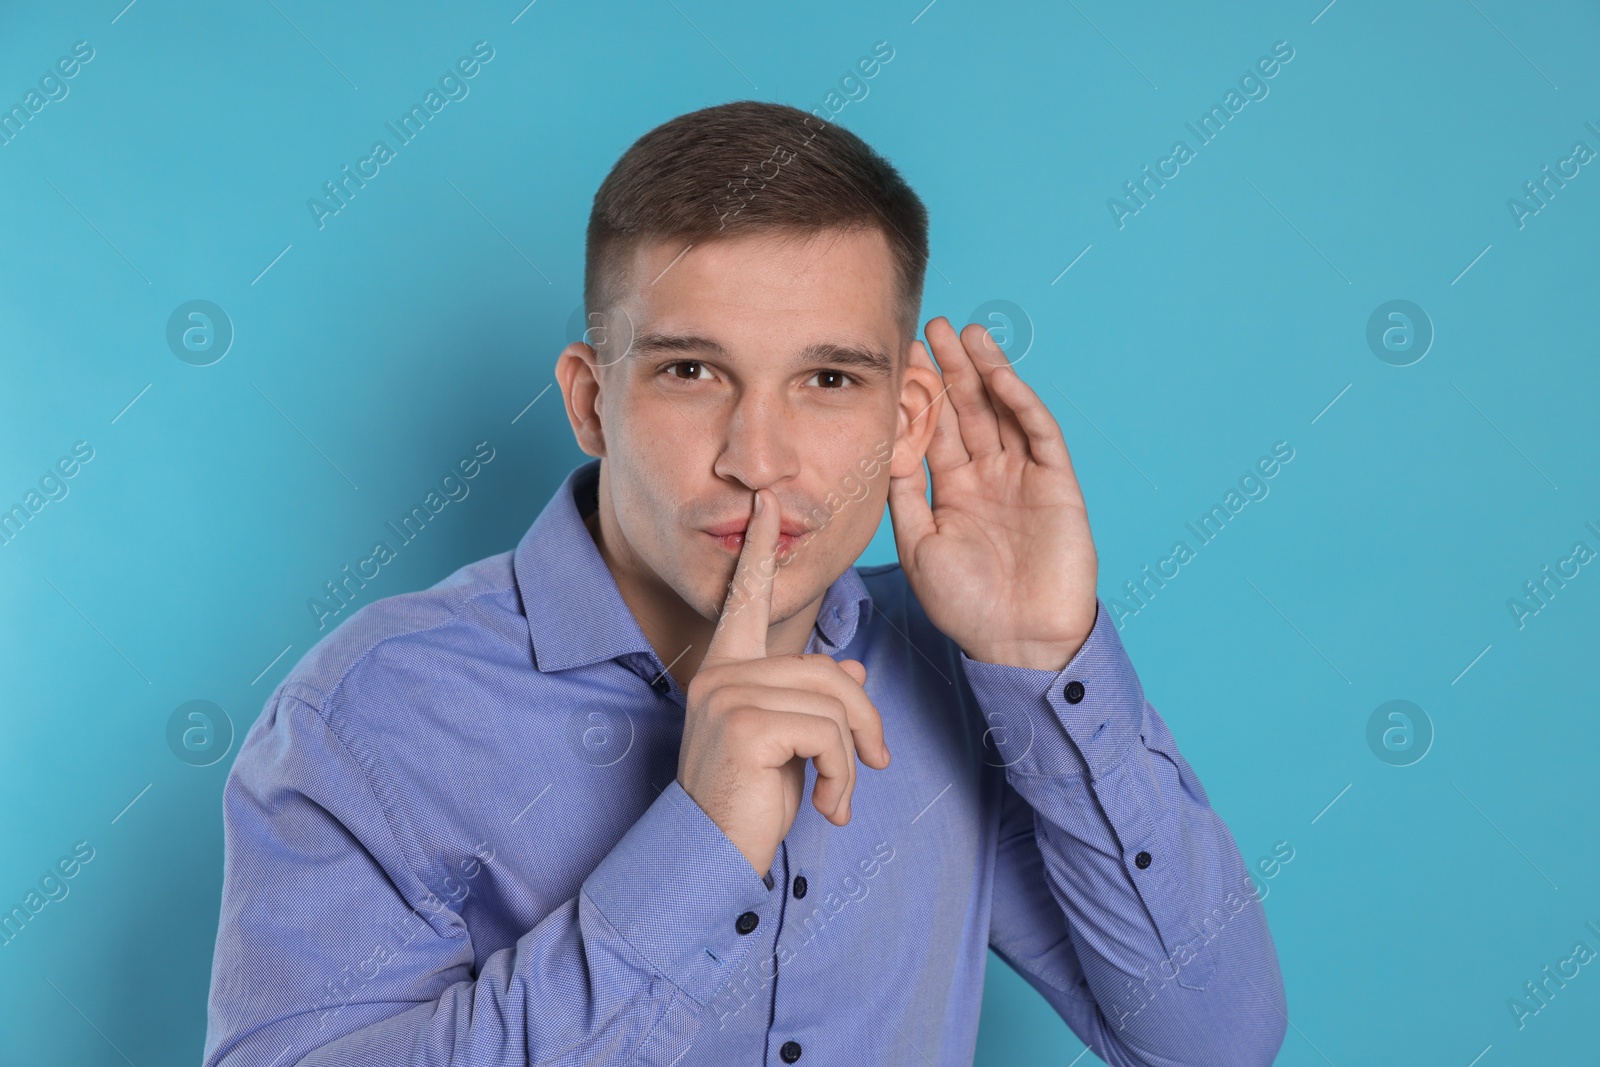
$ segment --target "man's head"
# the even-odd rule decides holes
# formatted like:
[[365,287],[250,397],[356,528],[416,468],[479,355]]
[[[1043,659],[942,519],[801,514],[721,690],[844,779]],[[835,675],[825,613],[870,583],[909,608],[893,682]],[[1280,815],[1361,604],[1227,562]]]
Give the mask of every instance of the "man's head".
[[907,342],[915,337],[928,254],[928,219],[924,204],[891,165],[855,134],[793,107],[756,101],[738,101],[681,115],[645,133],[616,162],[596,193],[588,225],[584,287],[585,311],[608,322],[629,284],[648,284],[651,279],[631,279],[628,270],[633,252],[642,241],[676,241],[676,249],[720,237],[867,227],[881,231],[888,243],[895,274],[895,316]]
[[585,295],[592,333],[564,349],[557,370],[579,447],[602,460],[599,519],[602,545],[624,591],[661,604],[679,600],[708,621],[721,611],[756,488],[771,488],[781,505],[784,534],[773,601],[774,624],[807,608],[861,554],[881,519],[890,476],[910,475],[921,463],[942,395],[937,373],[910,363],[927,255],[926,211],[892,167],[853,134],[788,106],[744,101],[679,116],[641,137],[614,166],[595,197],[588,233]]

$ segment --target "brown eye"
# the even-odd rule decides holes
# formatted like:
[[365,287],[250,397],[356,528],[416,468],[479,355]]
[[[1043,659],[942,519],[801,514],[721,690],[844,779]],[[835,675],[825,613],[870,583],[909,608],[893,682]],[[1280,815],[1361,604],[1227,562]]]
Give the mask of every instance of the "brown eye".
[[823,388],[835,389],[844,387],[849,381],[849,376],[842,372],[831,370],[823,370],[817,372],[812,378]]
[[702,365],[697,361],[680,361],[671,365],[671,371],[674,376],[690,380],[696,380],[699,376],[699,371],[703,369]]

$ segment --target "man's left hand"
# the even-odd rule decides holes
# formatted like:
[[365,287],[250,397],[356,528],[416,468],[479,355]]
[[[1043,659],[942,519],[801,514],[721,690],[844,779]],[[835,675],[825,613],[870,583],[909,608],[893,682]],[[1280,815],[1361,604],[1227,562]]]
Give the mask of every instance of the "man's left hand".
[[[1059,425],[981,324],[971,324],[959,335],[943,316],[931,320],[925,330],[942,372],[949,403],[937,403],[936,426],[926,454],[933,482],[931,507],[922,463],[909,476],[890,479],[889,507],[900,560],[911,587],[932,622],[976,661],[1061,671],[1085,641],[1095,623],[1097,560],[1083,499]],[[914,347],[913,362],[937,370],[920,340]]]

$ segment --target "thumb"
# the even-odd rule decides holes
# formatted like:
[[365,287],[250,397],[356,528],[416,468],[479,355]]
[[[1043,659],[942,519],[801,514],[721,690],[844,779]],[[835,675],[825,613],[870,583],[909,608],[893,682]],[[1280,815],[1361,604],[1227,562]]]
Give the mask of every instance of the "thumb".
[[920,460],[913,474],[902,477],[891,477],[888,498],[892,527],[898,553],[903,563],[909,558],[914,558],[914,547],[926,537],[937,532],[937,525],[927,498],[927,475]]
[[707,660],[745,660],[765,657],[767,636],[770,624],[772,591],[777,567],[776,550],[780,527],[780,506],[774,493],[758,489],[753,497],[752,510],[731,587],[706,655]]

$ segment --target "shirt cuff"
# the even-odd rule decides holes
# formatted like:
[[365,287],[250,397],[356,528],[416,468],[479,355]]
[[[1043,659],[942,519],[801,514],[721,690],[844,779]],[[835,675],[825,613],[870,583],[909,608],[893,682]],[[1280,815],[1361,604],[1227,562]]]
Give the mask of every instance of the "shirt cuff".
[[1097,617],[1085,642],[1060,672],[982,662],[961,653],[962,667],[990,727],[986,739],[1008,772],[1054,776],[1088,773],[1093,781],[1103,777],[1127,755],[1143,727],[1145,696],[1107,608],[1097,596]]
[[599,912],[654,969],[704,1006],[727,981],[735,965],[760,938],[753,933],[761,924],[774,923],[781,898],[755,870],[746,857],[674,778],[584,881],[582,890]]

